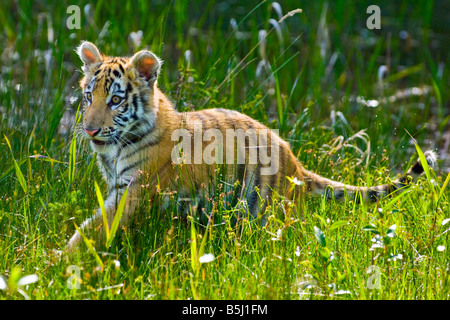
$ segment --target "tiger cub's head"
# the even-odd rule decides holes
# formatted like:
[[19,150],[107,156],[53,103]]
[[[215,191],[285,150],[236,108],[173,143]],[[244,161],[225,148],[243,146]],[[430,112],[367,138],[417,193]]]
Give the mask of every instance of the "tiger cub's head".
[[157,111],[157,106],[154,102],[154,96],[157,78],[160,71],[161,61],[158,57],[148,50],[140,51],[130,58],[118,57],[108,57],[102,54],[94,44],[85,41],[77,48],[77,52],[84,64],[82,68],[84,75],[80,83],[83,93],[83,108],[84,112],[82,128],[83,135],[91,141],[92,148],[99,153],[107,153],[118,144],[123,145],[130,144],[155,126]]

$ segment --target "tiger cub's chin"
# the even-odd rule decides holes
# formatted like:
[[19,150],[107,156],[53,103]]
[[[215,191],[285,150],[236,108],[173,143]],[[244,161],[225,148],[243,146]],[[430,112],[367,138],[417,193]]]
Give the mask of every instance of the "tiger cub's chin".
[[115,150],[115,144],[111,142],[107,141],[91,140],[90,143],[90,145],[93,151],[98,153],[101,154],[106,154],[111,152]]

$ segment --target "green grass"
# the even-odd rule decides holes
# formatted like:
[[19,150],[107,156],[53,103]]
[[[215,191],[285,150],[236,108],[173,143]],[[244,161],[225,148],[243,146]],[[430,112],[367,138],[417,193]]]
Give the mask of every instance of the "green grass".
[[[257,221],[244,218],[235,221],[233,208],[223,208],[221,191],[217,190],[210,223],[200,222],[195,215],[182,219],[174,199],[164,208],[158,199],[143,205],[135,222],[128,228],[117,230],[110,248],[84,249],[62,260],[54,251],[63,248],[77,226],[100,206],[94,183],[105,189],[93,155],[70,131],[59,127],[63,115],[76,114],[81,95],[78,86],[81,64],[74,50],[81,40],[94,41],[103,52],[113,55],[130,55],[140,48],[148,47],[165,60],[159,84],[180,111],[217,107],[239,110],[277,130],[289,141],[295,154],[307,168],[330,178],[361,185],[383,183],[404,172],[419,155],[408,131],[424,150],[444,147],[449,128],[449,48],[448,5],[442,2],[381,2],[382,30],[371,31],[365,28],[367,1],[308,1],[258,2],[180,1],[164,2],[133,1],[123,4],[108,1],[81,2],[81,30],[66,29],[68,1],[9,1],[0,7],[1,32],[0,127],[0,299],[393,299],[449,299],[450,202],[448,148],[436,172],[432,170],[403,195],[382,200],[378,206],[328,202],[320,198],[307,198],[304,222],[293,216],[290,208],[273,208],[267,224],[262,228]],[[143,30],[141,45],[132,44],[128,35]],[[377,76],[380,66],[388,64],[389,74],[382,81]],[[426,94],[400,94],[413,87],[426,88]],[[304,11],[277,23],[281,16],[299,7]],[[380,101],[377,107],[367,107],[358,97]],[[201,264],[199,258],[211,252],[215,259]],[[381,285],[376,289],[367,287],[379,275]],[[79,290],[69,284],[79,275]],[[261,41],[260,30],[266,30],[267,40]],[[408,31],[409,39],[399,37],[400,31]]]

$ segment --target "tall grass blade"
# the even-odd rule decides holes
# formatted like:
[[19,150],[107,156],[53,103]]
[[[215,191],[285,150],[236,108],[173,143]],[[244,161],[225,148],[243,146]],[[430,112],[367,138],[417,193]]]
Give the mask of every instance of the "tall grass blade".
[[438,198],[438,203],[440,199],[443,195],[446,188],[450,181],[450,172],[447,176],[446,180],[445,180],[443,185],[440,191]]
[[197,257],[202,257],[204,254],[207,236],[208,236],[209,225],[209,221],[207,227],[206,225],[206,230],[202,240],[200,246]]
[[383,205],[383,210],[385,211],[391,208],[395,203],[402,198],[407,194],[413,190],[411,189],[401,192],[391,200],[390,199],[389,203],[384,206]]
[[111,244],[118,229],[120,222],[125,206],[128,192],[128,188],[127,188],[122,196],[113,220],[109,234],[107,237],[107,246],[108,248]]
[[340,220],[342,221],[337,221],[335,222],[330,226],[329,231],[331,231],[345,225],[347,225],[350,223],[346,220]]
[[[0,183],[4,179],[9,175],[11,171],[15,170],[15,164],[12,165],[0,175]],[[17,162],[17,164],[19,167],[28,160],[25,158]]]
[[438,201],[437,200],[435,187],[431,181],[430,167],[429,169],[428,163],[426,159],[422,150],[415,139],[411,136],[408,131],[406,131],[411,137],[413,141],[417,151],[418,155],[426,176],[429,186],[432,191],[434,200]]
[[4,137],[12,154],[15,171],[17,178],[24,192],[27,193],[28,191],[28,189],[26,181],[16,160],[15,160],[11,145],[5,134]]
[[191,240],[190,244],[191,260],[191,264],[192,270],[193,270],[195,274],[197,271],[198,263],[197,246],[197,242],[196,238],[197,236],[194,224],[194,219],[191,215],[190,219],[191,225]]
[[284,108],[283,107],[281,94],[278,77],[277,74],[274,73],[275,82],[276,88],[276,98],[277,110],[280,128],[283,128],[284,120],[284,111],[283,113]]
[[65,164],[69,164],[66,162],[60,161],[40,154],[36,154],[36,155],[29,156],[29,158],[50,162],[53,166],[54,163]]
[[[77,140],[76,138],[77,136],[75,131],[70,145],[69,156],[69,186],[71,186],[74,180],[75,176],[76,156]],[[75,117],[75,127],[80,121],[81,119],[80,106],[79,104]]]
[[436,195],[435,187],[431,181],[431,176],[430,171],[427,160],[426,159],[423,152],[416,141],[414,139],[414,143],[417,151],[419,155],[420,160],[423,168],[429,185],[432,191],[434,196]]
[[76,150],[76,135],[74,135],[71,141],[69,153],[69,176],[68,174],[69,185],[73,185],[72,184],[74,180],[75,172]]
[[190,247],[191,259],[191,265],[193,272],[191,277],[190,275],[190,282],[192,293],[194,297],[195,300],[197,300],[196,280],[195,279],[197,274],[199,261],[198,262],[197,247],[197,242],[196,238],[197,236],[194,224],[194,218],[190,215],[191,231]]

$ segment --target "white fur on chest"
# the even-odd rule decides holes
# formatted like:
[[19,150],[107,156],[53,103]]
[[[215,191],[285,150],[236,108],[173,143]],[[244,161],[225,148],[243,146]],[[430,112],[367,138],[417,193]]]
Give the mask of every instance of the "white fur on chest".
[[124,184],[128,184],[138,176],[139,165],[135,164],[139,162],[139,156],[125,159],[121,159],[120,157],[117,157],[117,149],[111,152],[103,154],[99,154],[97,158],[98,164],[101,171],[110,188],[116,186],[123,186]]

